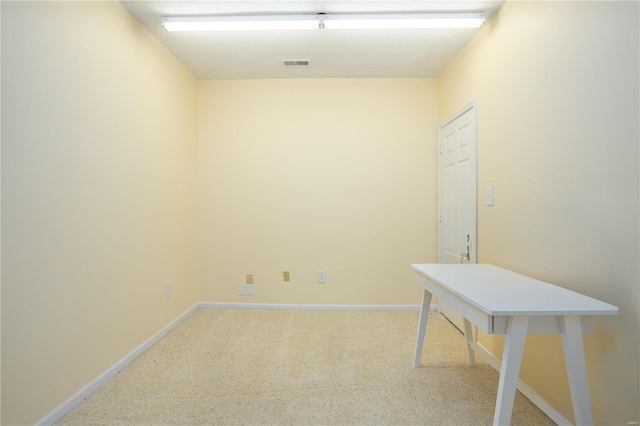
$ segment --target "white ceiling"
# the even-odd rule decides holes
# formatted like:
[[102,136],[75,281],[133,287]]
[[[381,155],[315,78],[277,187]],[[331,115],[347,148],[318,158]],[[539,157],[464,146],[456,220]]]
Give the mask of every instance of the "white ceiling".
[[[416,1],[392,0],[380,1],[358,0],[221,0],[173,1],[139,0],[135,1],[121,0],[122,4],[199,79],[317,78],[422,78],[437,77],[472,38],[478,29],[365,30],[206,32],[166,32],[161,25],[161,17],[169,16],[220,14],[282,13],[410,12],[429,11],[485,11],[488,17],[499,8],[504,0],[476,1]],[[282,59],[309,59],[310,67],[285,68],[282,64]]]

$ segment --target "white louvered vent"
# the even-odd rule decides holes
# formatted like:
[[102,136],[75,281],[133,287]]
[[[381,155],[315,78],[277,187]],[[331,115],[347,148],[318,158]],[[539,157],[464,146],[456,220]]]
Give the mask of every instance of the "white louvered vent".
[[309,66],[309,60],[282,60],[283,65],[286,67],[304,67]]

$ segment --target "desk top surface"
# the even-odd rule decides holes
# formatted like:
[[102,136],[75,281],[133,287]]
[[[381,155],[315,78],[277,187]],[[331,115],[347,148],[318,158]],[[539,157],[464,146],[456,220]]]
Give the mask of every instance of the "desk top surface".
[[411,266],[420,274],[426,277],[490,315],[497,316],[522,315],[614,315],[618,313],[617,307],[570,290],[487,264],[412,264]]

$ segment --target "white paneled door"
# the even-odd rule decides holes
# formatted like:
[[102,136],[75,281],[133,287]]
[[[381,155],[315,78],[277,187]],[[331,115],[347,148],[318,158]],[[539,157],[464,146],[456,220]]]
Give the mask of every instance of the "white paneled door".
[[[477,162],[476,105],[474,101],[448,119],[440,124],[438,137],[439,149],[438,175],[439,199],[438,258],[440,263],[476,263],[477,251]],[[464,332],[464,323],[462,317],[445,304],[438,300],[438,310],[448,317],[460,330]]]

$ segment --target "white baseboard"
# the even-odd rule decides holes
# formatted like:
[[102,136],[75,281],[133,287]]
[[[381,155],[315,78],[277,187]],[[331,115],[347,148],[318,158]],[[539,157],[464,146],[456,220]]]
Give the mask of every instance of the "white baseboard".
[[190,315],[198,309],[198,304],[196,303],[152,336],[145,341],[87,385],[69,398],[48,414],[35,424],[38,425],[52,425],[60,419],[90,395],[134,360],[145,351],[168,333]]
[[[238,303],[216,302],[199,302],[198,307],[206,309],[251,309],[274,310],[294,310],[317,311],[419,311],[420,305],[324,305],[302,304],[280,304],[258,303]],[[431,305],[430,310],[435,310],[435,305]]]
[[[558,425],[572,425],[572,423],[555,409],[536,392],[527,384],[519,378],[517,382],[517,389],[542,411],[553,421]],[[470,343],[475,353],[479,355],[496,370],[500,373],[501,365],[501,361],[487,350],[488,349],[478,342]]]

